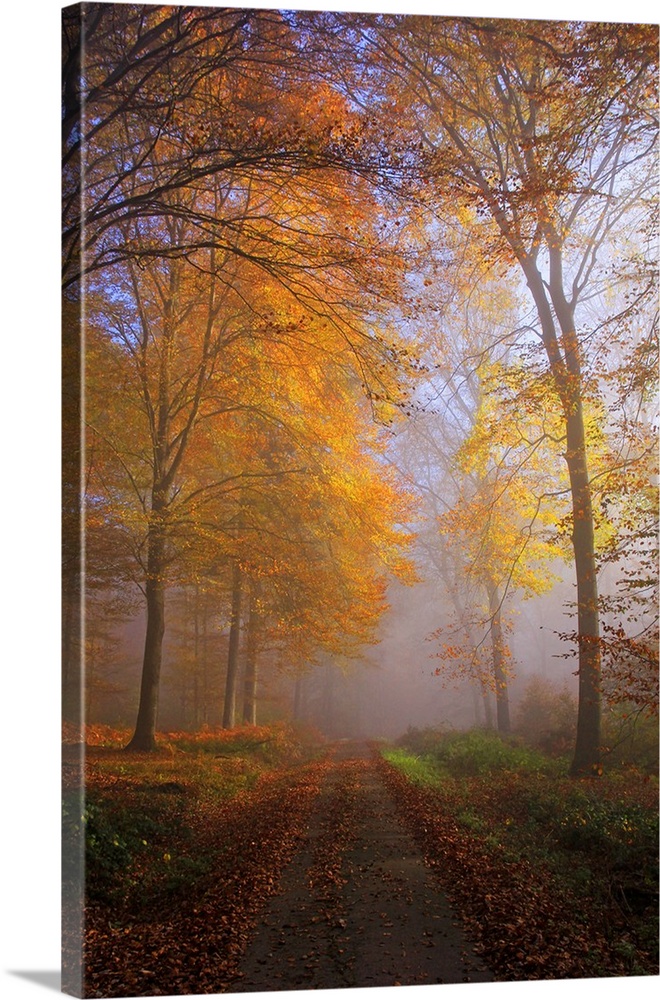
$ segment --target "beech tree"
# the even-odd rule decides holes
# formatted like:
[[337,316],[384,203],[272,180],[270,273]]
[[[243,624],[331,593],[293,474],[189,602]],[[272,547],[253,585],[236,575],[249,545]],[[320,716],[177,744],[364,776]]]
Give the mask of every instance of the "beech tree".
[[[342,328],[307,308],[277,282],[257,282],[248,263],[233,272],[232,284],[220,277],[219,253],[214,246],[187,261],[176,258],[149,259],[140,266],[131,260],[115,265],[111,290],[99,287],[90,305],[88,422],[116,476],[123,477],[124,491],[117,499],[123,525],[132,527],[147,611],[140,703],[132,749],[149,749],[154,745],[168,584],[200,547],[211,548],[232,579],[229,647],[223,724],[234,725],[243,590],[264,573],[263,554],[272,559],[274,575],[302,595],[280,619],[297,616],[297,627],[314,641],[328,643],[333,626],[339,634],[361,633],[360,615],[376,618],[383,606],[380,582],[358,598],[370,561],[352,569],[348,559],[338,575],[340,589],[354,578],[352,597],[330,602],[338,587],[329,585],[338,564],[333,556],[329,574],[320,555],[330,521],[344,522],[343,531],[356,531],[360,517],[346,483],[366,474],[361,496],[364,541],[386,546],[387,518],[401,518],[397,503],[389,513],[380,501],[385,473],[356,443],[362,430],[367,441],[374,402],[365,396],[365,366],[374,371],[380,399],[396,398],[404,365],[381,362],[382,340],[365,338],[359,354],[347,347]],[[149,245],[155,226],[133,223],[125,231],[134,246]],[[189,223],[186,216],[157,223],[170,229],[172,243]],[[343,410],[345,421],[333,430],[332,421],[337,405]],[[333,506],[346,504],[352,515],[348,522]],[[89,489],[104,492],[98,476]],[[391,532],[393,550],[403,542]]]
[[[440,530],[449,547],[458,547],[466,578],[483,593],[491,648],[489,671],[496,698],[498,730],[509,732],[508,680],[512,674],[511,655],[505,638],[506,618],[504,610],[514,594],[521,600],[548,591],[556,580],[548,566],[564,554],[556,534],[563,511],[563,487],[553,452],[546,443],[553,440],[553,419],[545,413],[543,392],[537,394],[536,407],[528,397],[525,409],[505,407],[502,398],[509,378],[516,384],[521,373],[516,368],[510,373],[503,364],[483,364],[480,369],[480,400],[472,429],[454,458],[461,477],[458,493],[450,509],[439,520]],[[451,646],[445,650],[445,658],[456,658]]]
[[[398,294],[400,268],[392,245],[383,239],[384,206],[375,204],[355,165],[354,146],[360,143],[345,100],[318,79],[301,88],[301,71],[289,56],[298,51],[299,37],[279,12],[238,12],[89,5],[65,23],[65,286],[74,296],[81,267],[89,301],[96,294],[95,328],[101,333],[87,367],[97,384],[93,428],[124,472],[135,524],[144,533],[135,550],[143,570],[147,620],[140,706],[132,748],[149,749],[153,744],[163,638],[166,579],[187,530],[197,531],[208,505],[248,475],[273,475],[237,468],[221,456],[208,463],[210,440],[222,450],[222,414],[241,411],[264,412],[265,383],[252,396],[238,375],[247,359],[231,347],[239,341],[277,342],[278,338],[300,347],[308,333],[354,372],[354,391],[369,394],[375,407],[388,399],[400,404],[409,361],[377,320],[380,304]],[[77,53],[84,43],[86,75],[80,78]],[[113,413],[101,401],[105,391],[118,402]],[[240,567],[240,553],[224,553]],[[80,124],[68,129],[82,107]]]
[[[225,700],[225,725],[232,725],[236,695],[239,633],[243,622],[250,679],[248,703],[253,704],[257,657],[261,648],[275,649],[294,663],[309,663],[321,652],[347,658],[375,639],[376,625],[384,609],[385,577],[389,573],[412,583],[413,574],[405,553],[410,538],[401,526],[410,518],[411,498],[389,469],[381,464],[382,435],[372,419],[370,403],[359,390],[357,376],[343,351],[329,351],[327,338],[314,346],[312,322],[309,327],[304,350],[279,339],[245,343],[245,374],[241,380],[245,411],[228,417],[234,427],[221,432],[227,462],[229,440],[233,440],[230,459],[246,476],[231,498],[222,499],[225,510],[206,517],[207,534],[233,526],[230,552],[241,568],[236,580],[244,597],[245,615],[232,612],[233,655],[228,667]],[[258,408],[247,404],[258,399]]]
[[604,255],[617,229],[639,225],[644,212],[643,196],[652,189],[656,127],[655,69],[657,58],[657,29],[650,26],[498,21],[484,19],[382,18],[363,28],[393,82],[388,110],[416,134],[425,162],[423,171],[436,203],[462,204],[474,211],[473,236],[495,268],[524,279],[536,313],[535,324],[564,424],[564,456],[570,478],[573,552],[576,567],[579,673],[578,731],[572,773],[593,773],[599,769],[601,676],[599,614],[592,494],[584,416],[585,401],[594,390],[585,303],[592,296]]

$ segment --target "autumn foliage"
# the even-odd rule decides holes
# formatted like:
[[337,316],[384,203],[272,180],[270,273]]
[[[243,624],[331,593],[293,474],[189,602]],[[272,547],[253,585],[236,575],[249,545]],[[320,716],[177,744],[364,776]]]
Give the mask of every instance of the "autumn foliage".
[[[64,711],[80,723],[117,691],[118,636],[125,625],[144,629],[131,750],[154,750],[165,664],[181,727],[199,728],[220,713],[224,727],[263,721],[265,684],[303,676],[319,663],[355,664],[380,637],[392,581],[412,584],[435,573],[450,614],[429,633],[441,668],[476,685],[487,715],[494,694],[498,728],[510,731],[509,687],[517,669],[510,651],[515,605],[552,589],[557,565],[570,563],[575,582],[571,624],[561,633],[579,688],[573,774],[601,771],[603,705],[657,706],[655,407],[657,319],[654,227],[657,33],[653,26],[337,13],[87,4],[67,9],[63,21],[63,160],[64,474]],[[89,666],[88,690],[80,691],[80,663]]]

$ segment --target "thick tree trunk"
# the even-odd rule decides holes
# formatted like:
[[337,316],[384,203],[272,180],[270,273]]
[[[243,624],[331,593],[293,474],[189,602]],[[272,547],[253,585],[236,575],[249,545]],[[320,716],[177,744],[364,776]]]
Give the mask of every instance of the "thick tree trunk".
[[257,596],[253,587],[250,600],[247,635],[243,709],[243,722],[249,725],[256,725],[257,713],[257,664],[259,617],[257,605]]
[[566,421],[568,433],[566,459],[570,477],[573,516],[573,546],[576,566],[579,667],[579,689],[577,735],[571,774],[575,776],[601,773],[601,662],[597,570],[594,548],[594,525],[584,437],[584,426],[581,407]]
[[235,724],[235,710],[237,679],[238,679],[240,626],[242,591],[241,582],[241,572],[239,564],[235,562],[233,567],[232,578],[232,598],[227,669],[222,727],[226,729],[232,728]]
[[489,606],[491,618],[492,665],[495,688],[497,727],[498,733],[510,734],[510,718],[505,649],[501,621],[501,610],[499,594],[496,587],[491,587],[489,591]]
[[561,332],[561,349],[545,286],[534,263],[528,262],[523,268],[541,320],[543,340],[558,394],[564,410],[567,444],[565,458],[569,472],[573,525],[572,539],[576,571],[579,693],[576,745],[570,773],[575,776],[600,773],[601,671],[598,582],[594,546],[594,526],[582,400],[583,393],[579,344],[575,332],[574,311],[567,301],[563,290],[561,242],[558,238],[550,241],[550,294]]
[[481,691],[484,711],[485,727],[488,730],[492,730],[494,726],[493,714],[490,693],[486,685],[482,680],[481,685]]
[[160,504],[156,502],[149,535],[146,586],[147,621],[139,705],[135,732],[126,749],[133,751],[151,751],[155,749],[155,737],[163,640],[165,628],[165,582],[164,578],[165,556],[165,534]]

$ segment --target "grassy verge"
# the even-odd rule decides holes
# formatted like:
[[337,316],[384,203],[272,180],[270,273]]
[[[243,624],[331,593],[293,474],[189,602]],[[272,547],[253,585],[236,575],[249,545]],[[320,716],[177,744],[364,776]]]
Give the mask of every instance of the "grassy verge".
[[427,731],[382,752],[385,773],[427,856],[459,903],[494,970],[504,978],[544,978],[657,973],[658,828],[657,781],[629,770],[597,779],[576,781],[565,778],[565,765],[519,743],[509,743],[487,733],[444,734]]

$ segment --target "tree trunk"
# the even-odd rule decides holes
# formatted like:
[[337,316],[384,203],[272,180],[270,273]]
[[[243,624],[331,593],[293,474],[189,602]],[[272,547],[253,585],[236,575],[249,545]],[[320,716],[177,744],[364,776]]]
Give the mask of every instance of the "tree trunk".
[[233,567],[232,578],[232,598],[228,658],[222,726],[225,730],[232,728],[235,724],[235,709],[237,681],[238,677],[241,603],[242,594],[241,589],[241,572],[239,564],[235,562]]
[[470,687],[473,705],[474,719],[474,726],[478,728],[481,724],[480,701],[478,693],[475,686]]
[[304,712],[304,679],[303,675],[299,674],[296,677],[294,684],[293,711],[293,719],[298,722],[302,720]]
[[81,634],[81,602],[79,588],[77,593],[75,584],[70,583],[67,589],[67,581],[63,579],[62,596],[62,718],[77,725],[80,729],[84,723],[85,714],[83,705],[81,652],[82,647]]
[[199,729],[199,675],[200,641],[199,618],[199,585],[195,582],[193,609],[193,714],[193,725],[194,729]]
[[579,677],[579,691],[576,745],[570,772],[573,776],[600,773],[601,671],[598,583],[594,546],[594,525],[587,457],[587,450],[582,401],[582,378],[579,345],[575,331],[574,311],[565,298],[563,290],[561,245],[559,239],[550,243],[550,294],[561,332],[561,350],[557,337],[557,332],[543,282],[536,266],[529,264],[524,268],[528,284],[536,303],[542,328],[542,337],[557,391],[563,406],[567,443],[565,457],[569,473],[573,524],[572,540],[576,570]]
[[489,605],[491,620],[492,664],[495,687],[497,726],[498,733],[510,734],[510,719],[505,649],[501,621],[501,605],[498,591],[496,587],[490,587],[489,592]]
[[157,717],[159,686],[162,658],[162,649],[165,626],[165,583],[164,576],[165,554],[165,536],[161,505],[155,499],[149,535],[146,586],[147,621],[139,706],[135,732],[126,749],[133,751],[151,751],[155,749],[155,734]]
[[323,669],[322,691],[321,698],[321,718],[322,732],[328,737],[333,738],[337,737],[335,717],[335,671],[331,664],[326,663]]
[[576,413],[567,420],[567,445],[566,460],[570,476],[573,516],[573,545],[576,569],[579,666],[579,692],[576,743],[570,773],[575,776],[600,773],[601,737],[601,663],[597,571],[594,547],[594,530],[590,488],[587,465],[582,410],[578,405]]
[[62,515],[61,528],[61,577],[62,623],[61,646],[62,668],[62,717],[81,728],[84,723],[83,662],[83,643],[84,595],[81,556],[81,530],[83,525],[82,464],[86,459],[82,452],[81,442],[82,408],[81,364],[82,360],[81,339],[82,318],[81,313],[81,293],[71,303],[65,296],[62,301],[61,395],[62,399],[61,420],[61,459],[62,481],[61,504]]
[[492,707],[490,693],[489,689],[483,681],[480,683],[484,710],[485,726],[486,730],[491,730],[494,728]]
[[257,665],[258,643],[259,615],[257,605],[257,595],[253,585],[250,600],[246,648],[246,659],[244,685],[243,722],[249,725],[256,725],[257,711]]
[[578,718],[575,750],[570,772],[572,776],[600,774],[601,768],[601,662],[598,585],[595,553],[594,522],[588,466],[583,406],[583,395],[580,350],[575,330],[574,312],[567,303],[563,293],[561,252],[557,248],[551,250],[550,291],[561,330],[567,375],[562,396],[566,422],[566,448],[565,459],[569,474],[573,520],[572,541],[576,568],[579,678]]
[[208,619],[208,599],[205,594],[204,601],[202,619],[202,638],[201,645],[202,667],[202,685],[201,708],[201,725],[207,725],[209,721],[209,706],[210,702],[209,683]]

